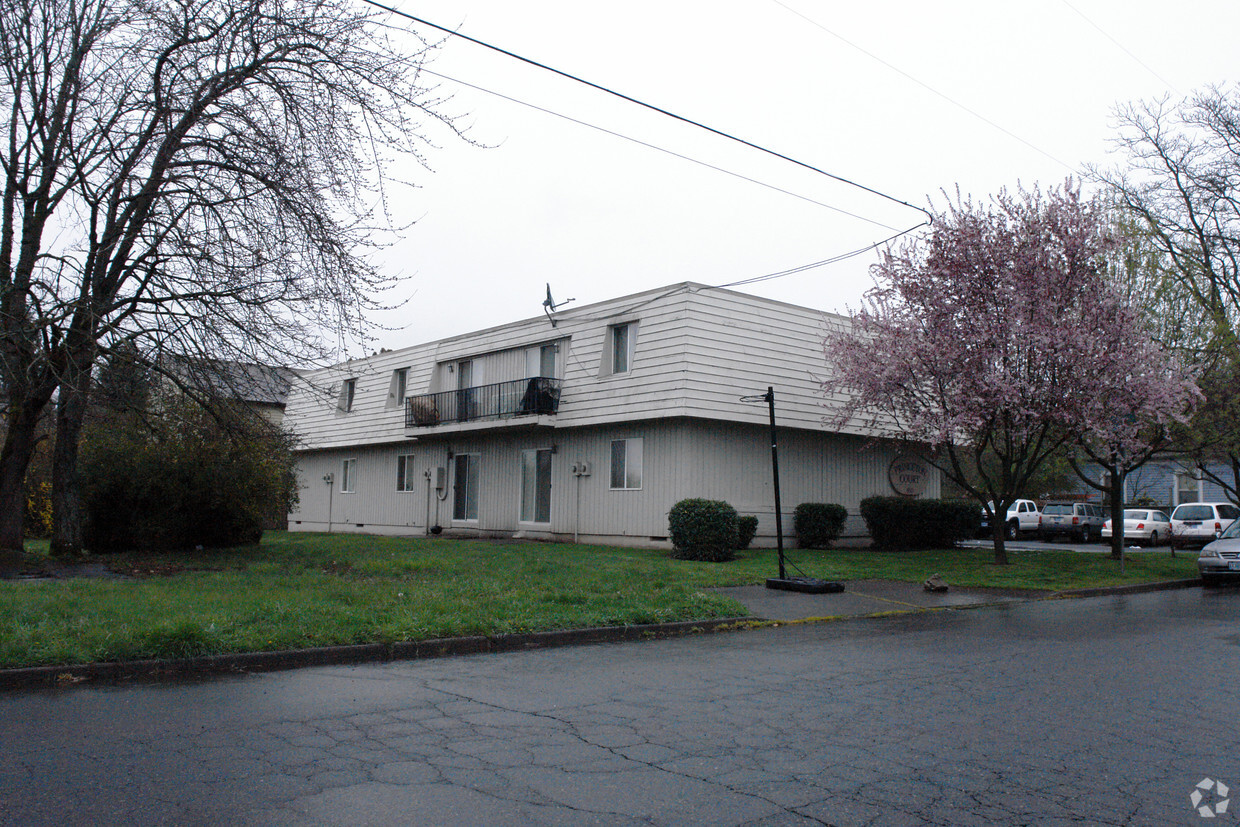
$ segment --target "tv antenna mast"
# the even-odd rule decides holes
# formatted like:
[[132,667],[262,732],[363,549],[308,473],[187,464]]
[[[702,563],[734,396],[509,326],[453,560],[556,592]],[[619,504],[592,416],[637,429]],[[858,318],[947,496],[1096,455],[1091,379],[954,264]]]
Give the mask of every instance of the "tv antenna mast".
[[556,311],[558,307],[565,305],[575,300],[571,298],[558,303],[554,301],[549,283],[546,283],[546,297],[542,304],[545,312],[553,328],[557,326],[557,321],[551,314]]

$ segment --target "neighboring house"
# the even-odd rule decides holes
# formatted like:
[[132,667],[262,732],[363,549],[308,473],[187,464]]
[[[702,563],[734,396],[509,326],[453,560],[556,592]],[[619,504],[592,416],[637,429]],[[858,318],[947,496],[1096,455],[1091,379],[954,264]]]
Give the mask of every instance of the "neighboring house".
[[[180,357],[165,357],[161,363],[164,370],[174,374],[180,383],[221,398],[239,401],[276,428],[281,427],[291,384],[297,376],[297,371],[288,368],[239,362]],[[171,387],[171,380],[164,380]]]
[[[1167,458],[1153,460],[1129,473],[1125,480],[1125,505],[1144,505],[1171,510],[1182,503],[1201,502],[1227,502],[1230,498],[1225,490],[1198,469],[1193,461]],[[1104,502],[1103,493],[1080,482],[1074,494],[1076,498],[1097,503]],[[1231,475],[1231,469],[1224,465],[1211,466],[1210,470],[1217,478],[1228,479]],[[1105,483],[1104,472],[1095,469],[1093,478]]]
[[[864,536],[858,505],[866,496],[892,494],[897,445],[856,428],[839,430],[826,422],[833,410],[818,388],[827,367],[821,339],[829,326],[848,322],[832,314],[694,283],[684,283],[531,319],[303,373],[290,392],[285,424],[299,439],[300,508],[289,516],[289,529],[413,535],[435,531],[468,536],[521,537],[646,546],[667,546],[667,511],[688,496],[721,499],[760,519],[755,545],[774,545],[775,531],[768,406],[740,399],[775,390],[784,532],[792,536],[792,510],[801,502],[837,502],[849,509],[848,536]],[[901,462],[896,482],[905,492],[938,497],[940,479],[922,462]]]

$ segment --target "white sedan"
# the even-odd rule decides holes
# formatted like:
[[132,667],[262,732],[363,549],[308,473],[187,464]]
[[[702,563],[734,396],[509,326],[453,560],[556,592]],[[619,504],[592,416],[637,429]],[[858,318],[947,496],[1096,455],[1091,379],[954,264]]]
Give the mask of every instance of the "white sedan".
[[[1168,515],[1162,511],[1143,509],[1125,509],[1123,513],[1124,519],[1124,536],[1126,541],[1141,541],[1151,546],[1156,546],[1171,537],[1171,527]],[[1101,536],[1104,540],[1112,538],[1112,521],[1107,519],[1101,531]]]

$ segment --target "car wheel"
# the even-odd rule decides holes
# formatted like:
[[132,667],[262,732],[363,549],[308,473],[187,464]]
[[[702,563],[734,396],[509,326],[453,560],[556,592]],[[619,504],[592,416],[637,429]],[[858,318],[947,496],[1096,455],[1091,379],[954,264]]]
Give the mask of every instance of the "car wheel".
[[1087,526],[1082,529],[1081,533],[1080,542],[1084,544],[1088,544],[1092,542],[1092,533],[1090,527]]
[[1155,547],[1159,545],[1159,536],[1157,531],[1151,531],[1148,543],[1150,547]]
[[1007,525],[1006,539],[1011,540],[1017,539],[1019,532],[1019,523],[1016,521],[1010,521]]

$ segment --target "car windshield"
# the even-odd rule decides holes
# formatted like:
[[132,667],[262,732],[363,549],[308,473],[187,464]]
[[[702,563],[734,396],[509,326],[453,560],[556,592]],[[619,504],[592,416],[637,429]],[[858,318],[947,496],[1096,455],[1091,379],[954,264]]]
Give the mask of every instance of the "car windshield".
[[1125,510],[1123,515],[1126,520],[1145,520],[1149,519],[1149,512],[1141,510]]
[[1173,518],[1182,521],[1196,521],[1209,520],[1214,518],[1214,512],[1212,507],[1207,505],[1178,506],[1173,513]]
[[1072,505],[1047,505],[1043,510],[1043,515],[1068,515],[1072,513]]
[[1220,537],[1222,539],[1232,539],[1240,536],[1240,519],[1227,526],[1229,527],[1225,530],[1224,530]]

